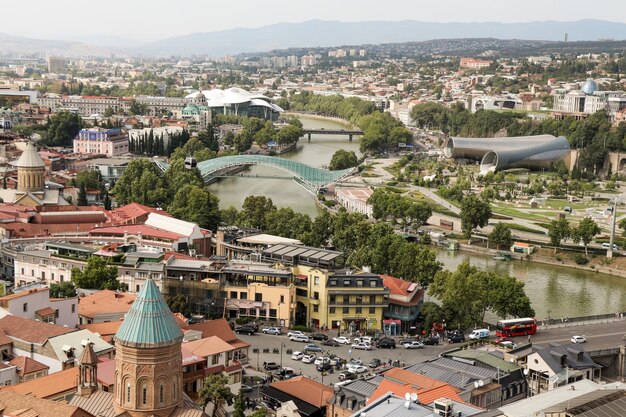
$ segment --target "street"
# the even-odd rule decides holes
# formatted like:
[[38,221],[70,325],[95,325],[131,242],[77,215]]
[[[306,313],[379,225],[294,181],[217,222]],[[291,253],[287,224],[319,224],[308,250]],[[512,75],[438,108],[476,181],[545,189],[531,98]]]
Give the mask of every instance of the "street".
[[[307,343],[290,342],[286,335],[276,336],[258,333],[252,336],[238,335],[239,338],[251,344],[249,365],[254,368],[258,366],[262,369],[264,362],[275,362],[283,366],[292,368],[296,374],[302,374],[325,384],[331,384],[339,382],[339,374],[343,371],[337,371],[323,375],[315,369],[315,364],[307,364],[291,359],[291,354],[287,354],[287,350],[302,351]],[[531,336],[531,342],[542,347],[547,347],[551,341],[562,344],[570,344],[570,338],[575,335],[585,335],[587,342],[581,346],[588,350],[597,350],[616,347],[624,343],[624,337],[626,333],[626,319],[621,321],[608,321],[562,327],[543,328],[539,329],[536,335]],[[324,353],[317,356],[334,354],[346,360],[355,359],[360,359],[366,367],[371,359],[377,358],[384,362],[398,360],[402,364],[410,364],[434,358],[446,351],[462,345],[443,343],[437,346],[426,346],[422,349],[408,350],[398,345],[396,349],[373,349],[369,351],[351,349],[350,346],[329,347],[317,342],[311,342],[323,347]],[[527,337],[517,337],[513,340],[519,345],[527,343]],[[274,348],[280,349],[282,343],[282,353],[271,353]],[[252,353],[252,348],[259,348],[259,353]],[[263,348],[270,348],[270,353],[263,353]],[[491,340],[496,339],[493,330]],[[370,369],[366,375],[372,372]]]

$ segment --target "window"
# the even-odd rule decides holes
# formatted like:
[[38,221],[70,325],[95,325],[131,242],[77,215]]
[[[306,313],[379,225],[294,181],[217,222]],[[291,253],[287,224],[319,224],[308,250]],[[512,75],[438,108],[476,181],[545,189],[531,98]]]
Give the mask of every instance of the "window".
[[216,355],[212,355],[211,362],[212,365],[217,365],[219,361],[219,354],[214,354]]
[[343,303],[345,304],[349,303],[349,296],[345,295],[343,297]]
[[147,402],[147,387],[145,382],[142,386],[142,403],[144,406]]
[[231,291],[230,294],[230,298],[233,299],[237,299],[237,292],[235,291]]
[[371,314],[375,314],[376,310],[376,308],[374,307],[369,307],[369,313]]
[[356,283],[357,283],[357,287],[363,287],[364,281],[362,280],[357,280]]
[[320,280],[319,276],[315,276],[314,279],[314,285],[316,285],[316,286],[320,285]]
[[363,296],[359,295],[357,295],[356,298],[356,302],[360,304],[361,303],[363,302]]
[[313,311],[315,312],[319,312],[319,305],[314,305],[313,307]]
[[24,275],[24,268],[21,268],[21,274]]
[[164,401],[164,385],[162,384],[160,384],[159,391],[159,402],[162,404]]
[[34,271],[35,270],[31,270],[31,276],[35,277],[33,276],[35,276]]
[[270,309],[269,312],[271,318],[276,318],[277,316],[277,310],[275,309]]
[[348,308],[350,307],[343,307],[343,314],[348,314],[350,309]]
[[55,274],[53,273],[51,273],[51,280],[55,281],[54,280],[55,278]]
[[377,281],[373,279],[369,281],[370,285],[370,287],[377,287]]
[[337,280],[334,279],[329,281],[329,286],[336,286],[337,284]]
[[361,314],[362,312],[362,307],[356,307],[355,310],[356,314]]
[[239,295],[239,299],[243,300],[247,300],[247,293],[245,292],[240,292]]
[[260,293],[256,293],[255,296],[255,301],[259,302],[262,301],[263,301],[262,296],[262,294]]
[[313,299],[315,300],[319,300],[319,292],[314,292]]
[[64,282],[64,275],[61,274],[60,277],[60,282]]
[[350,280],[344,280],[343,282],[343,286],[348,286],[349,288],[350,284]]
[[28,303],[23,303],[23,312],[27,312],[28,310]]
[[59,318],[59,309],[56,309],[55,312],[55,318]]
[[172,395],[174,401],[175,400],[177,399],[177,379],[176,381],[177,376],[173,377],[175,378],[173,384],[173,391]]
[[285,303],[285,299],[284,295],[280,295],[280,302],[281,304]]
[[329,310],[329,314],[335,314],[336,312],[336,308],[334,307],[330,307]]
[[76,310],[75,305],[76,304],[72,304],[71,307],[71,313],[75,313]]
[[335,303],[336,301],[336,295],[330,295],[329,300],[330,303]]
[[130,383],[127,383],[127,389],[126,402],[129,403],[130,403],[131,399],[131,387]]

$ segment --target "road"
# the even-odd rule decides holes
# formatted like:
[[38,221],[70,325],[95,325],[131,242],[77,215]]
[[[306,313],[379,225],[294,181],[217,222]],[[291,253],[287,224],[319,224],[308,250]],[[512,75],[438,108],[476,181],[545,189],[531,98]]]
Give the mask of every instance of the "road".
[[[550,342],[556,342],[562,344],[568,344],[572,335],[585,335],[588,341],[582,346],[587,350],[598,350],[617,347],[625,342],[626,330],[626,318],[622,321],[599,322],[582,325],[541,329],[531,339],[531,343],[544,347],[548,347]],[[275,362],[294,369],[294,371],[326,384],[338,383],[340,371],[322,376],[315,368],[314,364],[306,364],[291,359],[291,354],[286,354],[287,348],[296,351],[302,351],[306,343],[290,342],[286,335],[278,336],[266,335],[259,333],[253,336],[239,335],[240,339],[250,342],[253,348],[260,348],[260,354],[253,353],[250,349],[250,366],[256,368],[258,364],[261,368],[264,362]],[[394,349],[374,349],[370,351],[356,351],[347,346],[331,347],[321,346],[327,349],[325,353],[337,355],[348,360],[352,358],[361,359],[366,367],[372,358],[378,358],[384,361],[393,360],[399,360],[401,364],[410,364],[435,358],[444,352],[461,345],[444,343],[438,346],[426,346],[422,349],[416,350],[407,350],[401,347]],[[262,348],[269,348],[271,352],[273,348],[280,348],[283,344],[283,354],[277,353],[263,353]],[[513,339],[519,346],[527,342],[527,337],[518,337]],[[492,339],[495,337],[492,331]]]

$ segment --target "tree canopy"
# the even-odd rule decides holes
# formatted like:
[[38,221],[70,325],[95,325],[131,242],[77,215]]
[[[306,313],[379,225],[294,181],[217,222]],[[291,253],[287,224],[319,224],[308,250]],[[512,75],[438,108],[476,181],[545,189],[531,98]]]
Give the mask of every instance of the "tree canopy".
[[490,204],[486,201],[472,194],[464,197],[461,206],[461,210],[460,214],[464,236],[469,240],[473,230],[478,227],[483,227],[487,225],[488,221],[492,214]]
[[68,147],[72,145],[73,140],[84,126],[82,118],[78,114],[65,111],[61,111],[53,114],[49,119],[48,123],[47,138],[42,142],[49,146],[61,146]]
[[565,218],[561,218],[556,220],[552,220],[547,226],[548,232],[551,242],[554,247],[554,251],[556,254],[557,248],[561,246],[561,241],[571,236],[571,228],[569,222]]
[[96,256],[93,256],[88,259],[87,264],[83,270],[76,268],[72,268],[71,273],[71,280],[78,288],[85,289],[92,289],[101,290],[103,289],[116,290],[121,288],[119,281],[117,280],[118,270],[116,266],[109,266],[104,258]]
[[328,167],[331,170],[340,170],[357,166],[358,163],[358,159],[356,155],[353,151],[347,151],[343,149],[338,149],[333,155],[331,159],[330,163]]
[[213,374],[205,378],[204,382],[198,394],[198,403],[204,409],[208,404],[212,404],[213,409],[211,416],[215,417],[221,413],[218,413],[219,409],[224,407],[224,403],[232,405],[235,396],[231,391],[229,387],[229,382],[227,377],[221,374]]
[[219,199],[205,188],[188,184],[181,187],[174,196],[171,202],[168,206],[168,212],[173,216],[182,220],[197,223],[200,227],[213,230],[217,230],[220,221],[219,210]]
[[589,254],[587,248],[595,236],[601,233],[601,229],[595,221],[589,217],[586,217],[582,220],[581,220],[577,226],[571,230],[571,234],[573,239],[576,243],[581,242],[584,244],[585,250],[585,255]]
[[500,222],[495,225],[492,231],[489,236],[489,241],[495,243],[499,247],[503,246],[507,247],[511,245],[513,242],[511,230],[507,224]]

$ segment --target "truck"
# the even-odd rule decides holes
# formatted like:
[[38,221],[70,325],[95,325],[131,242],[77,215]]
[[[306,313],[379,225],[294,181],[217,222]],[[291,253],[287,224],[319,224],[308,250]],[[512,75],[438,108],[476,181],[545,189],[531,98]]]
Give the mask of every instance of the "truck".
[[469,334],[469,338],[475,340],[488,338],[490,333],[488,329],[475,329]]

